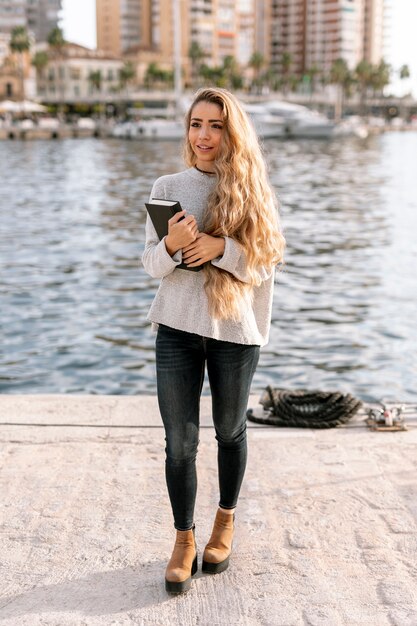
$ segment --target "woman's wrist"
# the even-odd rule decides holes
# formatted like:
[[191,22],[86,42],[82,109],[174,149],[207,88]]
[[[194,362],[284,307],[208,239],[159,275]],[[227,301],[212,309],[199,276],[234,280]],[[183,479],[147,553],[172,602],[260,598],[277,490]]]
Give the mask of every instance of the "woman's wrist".
[[220,237],[218,237],[219,243],[219,249],[220,251],[218,255],[219,257],[223,256],[225,249],[226,241],[224,237],[222,236]]
[[177,248],[176,250],[174,246],[173,248],[171,241],[169,240],[169,236],[168,234],[165,238],[165,246],[168,253],[171,257],[177,252]]

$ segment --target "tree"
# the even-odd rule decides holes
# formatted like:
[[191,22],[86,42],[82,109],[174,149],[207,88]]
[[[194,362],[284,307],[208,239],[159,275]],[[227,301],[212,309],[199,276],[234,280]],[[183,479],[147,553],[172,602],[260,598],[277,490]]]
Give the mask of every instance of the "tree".
[[262,86],[262,82],[260,78],[260,72],[265,63],[265,59],[261,52],[255,50],[249,59],[248,66],[253,69],[254,73],[252,84],[259,92]]
[[58,27],[54,27],[50,32],[47,38],[48,45],[53,52],[55,56],[61,56],[63,48],[65,46],[66,42],[63,35],[63,31]]
[[19,75],[21,86],[21,97],[23,101],[25,98],[24,73],[24,62],[23,60],[24,54],[30,50],[30,41],[29,36],[25,27],[21,26],[18,26],[12,29],[11,36],[9,46],[12,53],[17,53],[19,56]]
[[160,69],[157,63],[155,62],[150,62],[146,70],[144,78],[144,82],[146,87],[149,88],[155,83],[158,78],[160,73]]
[[315,92],[316,88],[316,79],[317,77],[320,73],[320,68],[315,64],[314,64],[306,70],[305,74],[308,78],[310,86],[310,89],[312,94]]
[[383,94],[384,89],[390,82],[391,66],[382,59],[377,66],[373,66],[371,76],[370,83],[375,93]]
[[47,66],[49,59],[47,52],[43,51],[37,51],[31,61],[32,64],[36,69],[39,74],[42,75],[43,73],[44,68]]
[[88,79],[93,91],[95,91],[100,92],[102,83],[102,74],[100,70],[96,70],[98,71],[91,71],[89,74]]
[[281,58],[282,80],[283,89],[285,94],[288,92],[289,77],[289,73],[292,62],[292,55],[288,52],[283,52]]
[[234,56],[230,55],[226,55],[223,60],[222,74],[226,81],[226,85],[230,88],[235,89],[240,89],[243,85],[243,78],[238,64]]
[[132,62],[128,61],[127,60],[119,71],[119,80],[121,89],[126,89],[135,77],[136,73],[135,68]]
[[173,71],[165,70],[159,67],[156,62],[151,62],[148,66],[145,74],[144,81],[146,87],[148,88],[156,83],[160,83],[164,86],[167,85],[172,86],[174,79],[174,75]]
[[346,87],[351,80],[351,75],[346,62],[343,58],[337,58],[334,62],[330,69],[329,82],[337,86],[337,96],[335,104],[335,120],[339,121],[343,113],[343,104]]
[[188,55],[191,61],[191,81],[194,87],[194,82],[196,82],[200,72],[201,64],[202,59],[206,56],[204,51],[200,45],[197,41],[192,41],[189,48]]
[[227,79],[225,75],[224,66],[219,66],[211,67],[203,63],[200,69],[200,75],[203,79],[206,86],[214,85],[218,87],[226,87],[227,83]]
[[372,86],[373,67],[368,61],[362,60],[356,66],[354,74],[359,86],[360,98],[360,111],[361,115],[366,115],[366,102],[368,89]]
[[402,65],[399,71],[399,75],[401,80],[410,78],[411,74],[410,73],[409,66],[405,64],[403,65]]

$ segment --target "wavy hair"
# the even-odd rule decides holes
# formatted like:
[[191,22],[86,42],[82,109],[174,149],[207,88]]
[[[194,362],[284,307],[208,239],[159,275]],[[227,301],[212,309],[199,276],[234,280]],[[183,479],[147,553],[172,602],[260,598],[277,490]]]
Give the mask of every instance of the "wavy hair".
[[202,88],[196,94],[186,117],[186,134],[183,152],[185,162],[190,168],[196,164],[197,158],[188,139],[188,132],[193,109],[200,102],[214,103],[220,107],[223,117],[223,134],[214,166],[218,183],[209,198],[204,218],[204,232],[210,235],[232,237],[245,251],[248,282],[241,281],[228,272],[209,264],[205,265],[205,289],[208,299],[210,313],[214,318],[240,320],[241,310],[247,297],[253,297],[253,287],[261,285],[264,268],[272,271],[273,267],[282,261],[285,241],[280,231],[277,201],[268,180],[265,163],[254,127],[238,101],[229,91],[219,88]]

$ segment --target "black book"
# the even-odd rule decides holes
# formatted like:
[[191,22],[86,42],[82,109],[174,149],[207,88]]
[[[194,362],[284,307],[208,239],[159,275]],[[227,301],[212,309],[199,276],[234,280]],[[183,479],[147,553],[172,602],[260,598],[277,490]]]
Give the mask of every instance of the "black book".
[[[146,208],[157,233],[160,240],[168,234],[168,221],[177,213],[182,211],[182,209],[179,201],[174,201],[162,199],[152,198],[151,202],[145,203]],[[197,271],[201,270],[203,266],[193,267],[189,267],[184,263],[177,265],[177,269],[185,269],[191,271]]]

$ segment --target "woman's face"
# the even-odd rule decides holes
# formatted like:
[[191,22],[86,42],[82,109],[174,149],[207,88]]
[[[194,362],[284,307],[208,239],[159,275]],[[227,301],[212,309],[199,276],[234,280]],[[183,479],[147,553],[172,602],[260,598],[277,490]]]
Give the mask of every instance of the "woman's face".
[[223,116],[219,105],[212,103],[201,101],[196,104],[192,110],[188,135],[191,147],[197,158],[197,167],[206,171],[214,171],[214,162],[217,156],[221,141],[223,132]]

